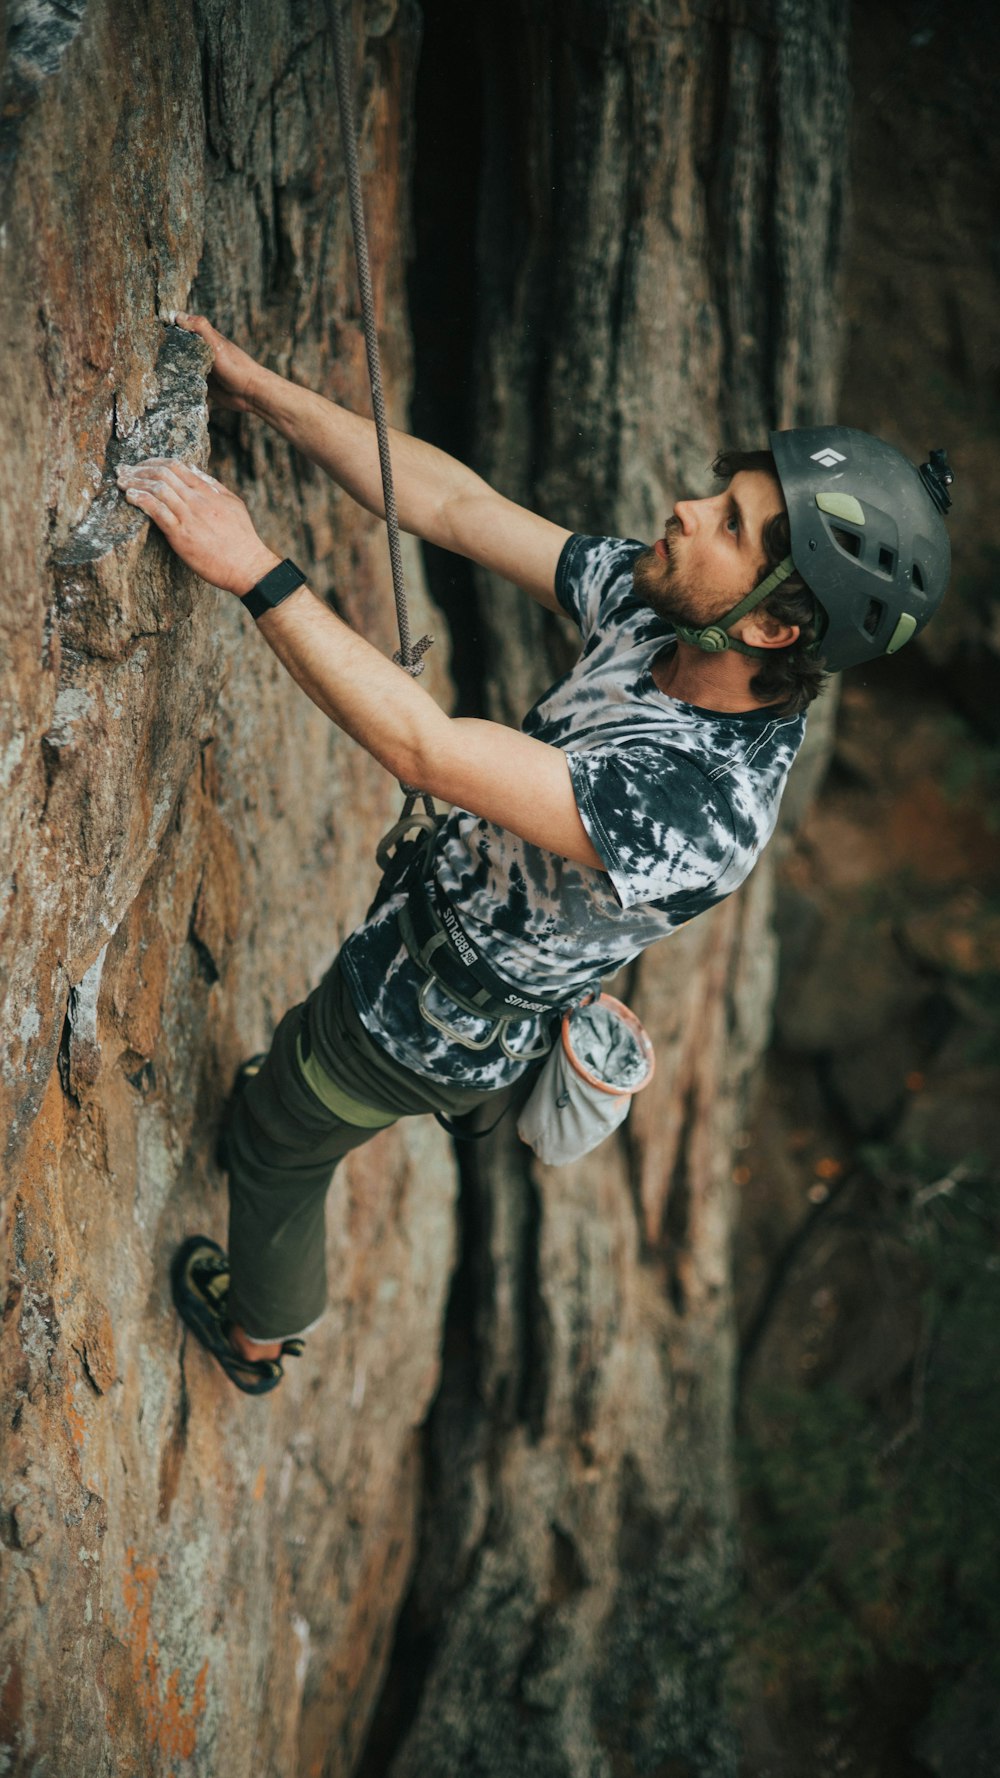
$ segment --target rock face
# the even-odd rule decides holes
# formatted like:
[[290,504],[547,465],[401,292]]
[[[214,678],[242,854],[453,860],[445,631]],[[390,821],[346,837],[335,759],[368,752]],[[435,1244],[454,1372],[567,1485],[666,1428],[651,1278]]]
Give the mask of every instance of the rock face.
[[[281,1392],[263,1404],[239,1396],[181,1336],[165,1284],[170,1250],[192,1227],[225,1236],[225,1184],[214,1163],[215,1122],[234,1067],[317,978],[371,893],[370,852],[396,804],[396,788],[295,690],[232,600],[197,583],[113,492],[116,465],[156,449],[208,461],[202,348],[157,319],[169,307],[201,308],[279,371],[362,408],[367,399],[324,11],[315,4],[31,5],[9,10],[0,146],[5,172],[0,298],[8,353],[0,507],[5,554],[0,1024],[5,1221],[2,1738],[6,1772],[269,1774],[731,1772],[734,1757],[719,1702],[719,1653],[730,1541],[730,1149],[771,1001],[770,872],[633,970],[628,990],[658,1045],[659,1071],[622,1137],[568,1173],[529,1168],[508,1135],[462,1165],[433,1123],[385,1133],[343,1165],[329,1197],[331,1312]],[[449,252],[475,253],[477,296],[455,320],[468,349],[469,395],[456,405],[477,465],[509,492],[576,526],[643,532],[723,440],[832,411],[845,85],[841,8],[784,1],[695,19],[661,2],[596,7],[427,9],[422,108],[447,117],[476,213],[454,206]],[[382,647],[394,646],[381,530],[258,428],[228,420],[212,434],[213,468],[246,496],[261,532]],[[419,22],[413,6],[372,3],[353,9],[363,164],[390,404],[404,423],[411,383],[405,268]],[[485,707],[519,715],[567,648],[509,588],[473,589]],[[441,621],[427,681],[448,698]],[[415,556],[411,578],[420,630],[430,625]]]
[[890,2],[855,31],[852,78],[858,97],[855,119],[853,224],[843,283],[848,321],[844,362],[844,411],[850,424],[869,429],[915,453],[938,441],[949,443],[956,474],[951,515],[953,566],[948,598],[921,645],[954,703],[994,744],[1000,731],[1000,623],[997,618],[995,518],[1000,492],[997,452],[995,368],[1000,348],[995,261],[983,245],[990,240],[1000,156],[995,132],[983,123],[992,114],[992,73],[1000,53],[1000,22],[994,12],[963,0],[947,32],[935,17],[915,27],[905,7]]

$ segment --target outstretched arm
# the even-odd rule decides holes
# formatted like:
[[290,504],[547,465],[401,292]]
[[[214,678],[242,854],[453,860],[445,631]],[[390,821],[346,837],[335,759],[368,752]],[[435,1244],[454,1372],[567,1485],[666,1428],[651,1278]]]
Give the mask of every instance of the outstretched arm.
[[[394,480],[401,529],[466,557],[516,583],[549,609],[560,611],[554,590],[555,568],[569,531],[504,498],[471,470],[442,451],[402,432],[389,432]],[[223,404],[261,417],[372,513],[384,518],[384,503],[374,423],[265,369],[218,333],[204,317],[180,315],[176,322],[206,340],[215,354],[210,390]]]
[[[554,853],[599,870],[604,868],[580,820],[566,756],[558,749],[497,723],[447,717],[417,682],[349,628],[305,586],[260,619],[259,630],[292,676],[318,707],[401,780],[481,816]],[[118,472],[126,497],[154,521],[183,560],[204,579],[241,597],[280,560],[257,536],[244,503],[203,472],[175,462],[155,460]]]

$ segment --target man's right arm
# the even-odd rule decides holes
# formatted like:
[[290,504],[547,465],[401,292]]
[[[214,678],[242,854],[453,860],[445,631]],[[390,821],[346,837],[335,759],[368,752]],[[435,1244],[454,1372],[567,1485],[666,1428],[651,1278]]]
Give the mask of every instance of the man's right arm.
[[[400,432],[390,433],[394,484],[401,529],[470,559],[516,583],[549,609],[560,611],[554,588],[556,565],[569,532],[498,494],[479,476],[442,451]],[[264,419],[372,513],[385,517],[375,424],[267,370],[215,329],[205,316],[167,311],[162,318],[200,336],[214,352],[209,392],[220,405]]]
[[[401,528],[445,549],[458,553],[514,582],[549,609],[560,611],[554,588],[556,565],[569,531],[501,496],[472,470],[439,449],[393,429],[389,432],[394,484]],[[294,448],[306,455],[366,509],[384,518],[384,502],[374,422],[358,416],[322,397],[269,372],[263,372],[253,391],[252,410],[279,431]]]

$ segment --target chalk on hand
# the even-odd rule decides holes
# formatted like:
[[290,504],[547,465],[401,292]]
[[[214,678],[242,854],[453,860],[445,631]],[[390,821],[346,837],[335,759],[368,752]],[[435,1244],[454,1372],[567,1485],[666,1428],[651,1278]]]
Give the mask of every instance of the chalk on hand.
[[187,466],[191,469],[192,473],[216,489],[222,491],[222,486],[219,482],[196,465],[192,464]]

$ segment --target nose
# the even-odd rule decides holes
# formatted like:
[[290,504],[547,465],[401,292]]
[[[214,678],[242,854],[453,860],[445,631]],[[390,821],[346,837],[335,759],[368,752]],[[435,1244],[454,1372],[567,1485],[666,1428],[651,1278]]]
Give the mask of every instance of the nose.
[[674,515],[680,524],[683,536],[692,536],[697,522],[694,510],[697,502],[693,500],[683,500],[675,503],[674,510]]

